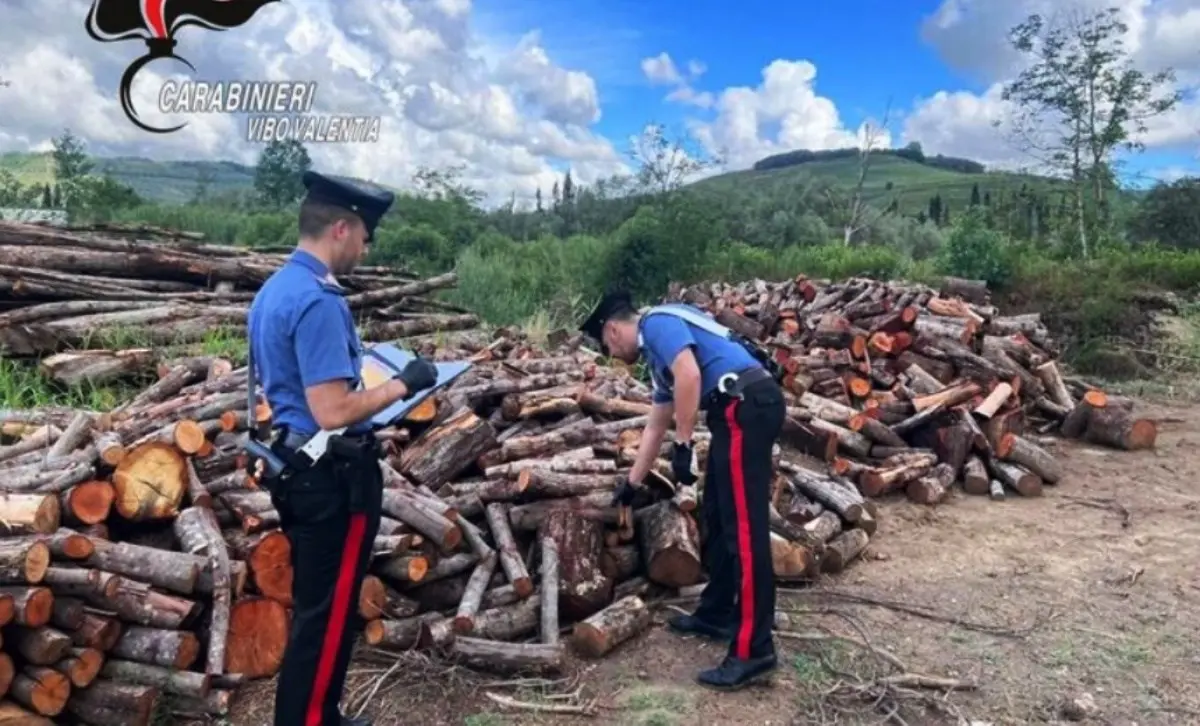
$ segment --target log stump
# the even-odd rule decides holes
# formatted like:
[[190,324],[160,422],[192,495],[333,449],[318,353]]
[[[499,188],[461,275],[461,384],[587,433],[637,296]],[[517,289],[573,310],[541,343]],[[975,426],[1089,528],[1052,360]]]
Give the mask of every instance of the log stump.
[[670,502],[662,501],[638,511],[635,516],[638,526],[641,557],[650,580],[663,585],[676,588],[694,584],[700,581],[702,575],[699,532],[693,519],[682,512]]

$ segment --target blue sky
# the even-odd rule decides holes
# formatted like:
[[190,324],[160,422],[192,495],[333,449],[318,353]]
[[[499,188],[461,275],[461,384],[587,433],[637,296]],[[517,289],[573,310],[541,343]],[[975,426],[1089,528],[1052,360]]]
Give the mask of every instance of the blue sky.
[[[618,143],[652,120],[680,127],[685,118],[713,119],[715,112],[663,100],[670,88],[650,85],[640,69],[640,59],[666,51],[680,68],[693,58],[708,66],[694,89],[718,94],[727,87],[759,85],[763,68],[775,59],[808,60],[816,66],[815,94],[834,100],[843,125],[852,130],[865,120],[880,117],[890,100],[892,138],[898,143],[905,128],[904,115],[939,91],[964,91],[980,95],[998,78],[982,58],[977,65],[951,66],[943,56],[962,61],[962,48],[942,54],[934,42],[922,38],[922,26],[943,4],[941,0],[866,0],[838,3],[694,0],[688,3],[651,3],[628,0],[578,0],[568,3],[551,3],[544,0],[475,0],[474,26],[483,36],[513,41],[533,28],[555,64],[587,71],[597,82],[603,115],[595,130]],[[1181,169],[1200,174],[1199,136],[1169,149],[1155,149],[1130,161],[1128,171],[1143,175]],[[959,0],[964,30],[944,29],[941,38],[947,46],[982,30],[996,36],[990,41],[1002,45],[1006,25],[984,19],[1002,0]],[[1023,17],[1028,0],[1009,0],[1008,17]],[[972,156],[959,145],[945,152]],[[1000,55],[981,45],[979,55]],[[982,149],[978,158],[989,161]]]
[[680,64],[695,58],[708,66],[697,88],[716,92],[728,86],[758,85],[763,67],[776,58],[811,61],[818,67],[817,93],[835,99],[847,125],[855,128],[865,117],[881,115],[890,95],[894,106],[909,107],[918,98],[946,88],[982,89],[947,67],[920,37],[920,22],[938,7],[937,0],[860,0],[854,3],[770,2],[763,0],[740,0],[731,14],[729,1],[696,0],[686,3],[635,2],[631,0],[575,0],[569,3],[553,3],[542,0],[475,0],[476,27],[486,35],[505,35],[512,41],[531,28],[539,29],[541,42],[557,64],[588,71],[598,82],[604,115],[596,130],[613,138],[626,136],[651,119],[671,122],[694,110],[663,102],[664,89],[650,86],[640,70],[640,59],[665,51]]
[[[887,144],[919,140],[928,153],[967,157],[994,167],[1028,163],[992,124],[1005,113],[999,90],[1017,66],[1005,32],[1033,11],[1079,4],[1093,8],[1117,4],[1137,32],[1129,38],[1139,63],[1151,68],[1173,65],[1194,85],[1200,84],[1200,11],[1195,0],[860,0],[854,3],[691,0],[687,3],[622,0],[285,0],[233,34],[189,34],[187,56],[201,71],[174,68],[178,80],[290,78],[319,83],[322,113],[376,115],[385,120],[386,144],[315,144],[310,153],[319,167],[406,187],[423,168],[462,168],[463,179],[499,204],[514,194],[526,205],[559,180],[567,167],[583,185],[631,170],[630,142],[649,122],[665,123],[674,138],[689,132],[697,146],[724,159],[727,171],[746,168],[765,156],[799,148],[820,149],[860,145],[863,121],[879,119],[891,101]],[[45,149],[52,137],[69,127],[100,156],[134,155],[160,159],[225,159],[253,164],[261,145],[247,140],[237,114],[195,114],[184,130],[166,137],[148,134],[127,122],[117,102],[117,80],[137,49],[87,41],[81,22],[63,23],[62,17],[79,17],[81,0],[2,0],[7,23],[0,24],[0,79],[54,79],[53,83],[14,83],[0,91],[0,151]],[[1154,128],[1151,151],[1137,158],[1134,170],[1163,175],[1200,174],[1200,94]],[[688,69],[690,60],[702,63],[706,72],[679,85],[653,84],[642,67]],[[137,94],[153,107],[160,81],[148,76]],[[696,99],[720,99],[714,107]]]

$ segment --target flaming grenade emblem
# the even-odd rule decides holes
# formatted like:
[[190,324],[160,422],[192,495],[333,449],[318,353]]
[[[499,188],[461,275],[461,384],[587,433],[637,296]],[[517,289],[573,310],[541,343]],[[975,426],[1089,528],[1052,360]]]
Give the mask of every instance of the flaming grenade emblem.
[[151,61],[166,58],[176,59],[195,71],[191,63],[175,53],[175,33],[189,24],[221,32],[247,23],[257,11],[266,5],[281,0],[94,0],[86,21],[87,33],[100,43],[142,38],[146,43],[149,51],[129,64],[121,78],[119,92],[122,108],[129,120],[140,128],[153,133],[172,133],[187,124],[164,128],[153,127],[140,120],[132,101],[131,87],[136,74]]

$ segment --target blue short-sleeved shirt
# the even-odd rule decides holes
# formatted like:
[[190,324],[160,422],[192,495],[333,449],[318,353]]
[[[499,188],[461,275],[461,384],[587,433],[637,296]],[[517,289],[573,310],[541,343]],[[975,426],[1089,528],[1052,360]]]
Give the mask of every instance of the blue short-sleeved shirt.
[[[653,385],[653,402],[661,404],[673,401],[673,378],[671,366],[677,356],[684,348],[691,346],[701,372],[701,398],[716,389],[720,377],[728,373],[735,373],[762,365],[741,344],[696,327],[673,315],[662,313],[646,313],[639,321],[642,351],[651,373]],[[700,316],[705,314],[694,306],[678,305]]]
[[[306,251],[296,250],[282,267],[269,277],[254,298],[248,317],[248,335],[257,375],[272,411],[274,424],[300,434],[313,435],[320,429],[309,409],[305,395],[305,387],[339,379],[346,379],[351,389],[358,387],[361,367],[362,346],[348,306],[325,264]],[[348,427],[348,432],[361,432],[371,429],[368,421]]]

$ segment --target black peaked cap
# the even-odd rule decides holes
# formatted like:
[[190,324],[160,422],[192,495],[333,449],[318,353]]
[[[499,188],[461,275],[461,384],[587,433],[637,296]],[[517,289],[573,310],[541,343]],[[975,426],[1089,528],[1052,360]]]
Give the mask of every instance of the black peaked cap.
[[580,330],[597,341],[602,343],[602,332],[605,322],[611,317],[626,310],[635,310],[631,295],[625,291],[614,291],[605,294],[581,326]]
[[321,174],[311,170],[304,172],[302,180],[307,192],[306,199],[327,204],[352,211],[362,219],[367,230],[368,238],[373,238],[374,231],[382,217],[394,202],[395,194],[391,191],[377,185],[342,176]]

